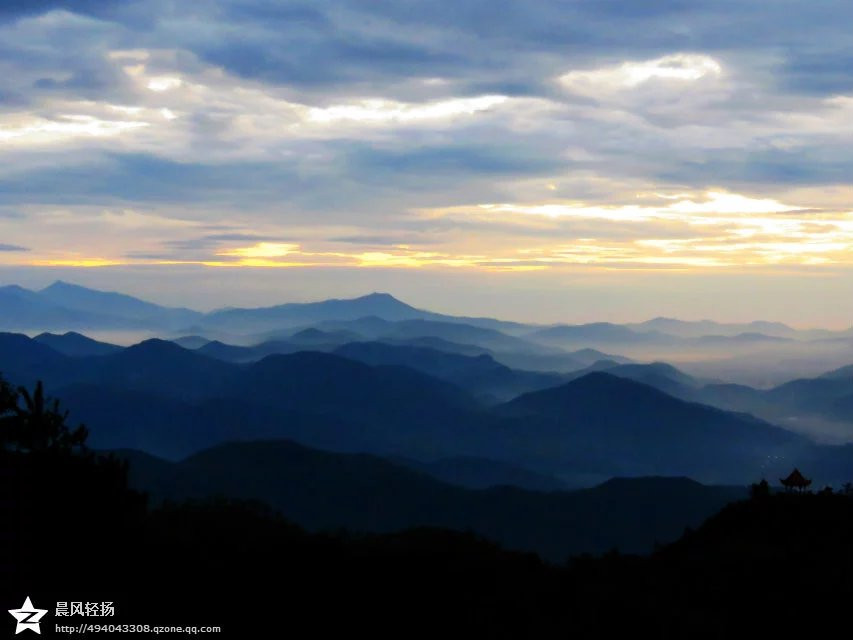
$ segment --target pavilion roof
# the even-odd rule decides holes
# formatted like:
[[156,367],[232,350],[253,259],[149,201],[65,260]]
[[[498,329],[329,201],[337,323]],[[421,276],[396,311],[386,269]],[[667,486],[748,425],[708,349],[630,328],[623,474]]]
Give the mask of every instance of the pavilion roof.
[[788,477],[780,480],[784,486],[803,487],[809,486],[812,481],[804,477],[796,467],[789,475]]

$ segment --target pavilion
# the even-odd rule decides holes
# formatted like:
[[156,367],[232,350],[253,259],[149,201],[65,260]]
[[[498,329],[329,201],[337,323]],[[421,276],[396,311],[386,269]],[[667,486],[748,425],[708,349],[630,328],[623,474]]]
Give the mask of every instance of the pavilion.
[[780,480],[786,491],[797,491],[801,493],[805,491],[811,484],[813,480],[805,478],[796,467],[789,475],[788,477]]

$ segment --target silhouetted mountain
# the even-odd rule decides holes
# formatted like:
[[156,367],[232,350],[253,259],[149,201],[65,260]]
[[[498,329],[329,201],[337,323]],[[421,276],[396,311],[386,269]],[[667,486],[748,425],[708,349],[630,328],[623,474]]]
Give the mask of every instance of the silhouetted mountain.
[[[598,359],[605,357],[613,358],[612,365],[631,362],[628,358],[606,355],[591,348],[569,353],[558,351],[542,352],[541,347],[535,346],[531,349],[513,342],[511,346],[515,351],[494,350],[483,346],[453,342],[434,336],[421,336],[410,338],[386,337],[392,324],[377,318],[364,318],[352,323],[343,323],[350,326],[360,326],[364,332],[378,336],[373,342],[401,347],[424,348],[445,353],[469,356],[489,356],[498,363],[512,369],[528,369],[532,372],[546,373],[553,372],[573,372]],[[307,349],[318,351],[331,352],[351,342],[353,336],[359,336],[355,332],[342,329],[321,330],[316,328],[309,328],[291,335],[286,332],[274,332],[269,335],[281,337],[262,341],[252,346],[238,346],[226,344],[220,341],[201,338],[183,343],[179,340],[173,341],[189,348],[197,348],[200,353],[231,362],[252,362],[272,354],[285,354]],[[340,326],[342,323],[328,323],[324,326]],[[303,339],[293,337],[303,334]]]
[[[473,456],[518,466],[571,483],[599,481],[615,475],[691,475],[704,482],[745,482],[779,462],[834,455],[836,450],[816,448],[811,443],[752,418],[681,401],[645,385],[603,374],[592,374],[560,387],[523,395],[512,403],[487,410],[461,387],[404,366],[372,366],[333,354],[306,352],[270,356],[248,365],[231,364],[160,340],[150,340],[106,356],[71,358],[25,336],[5,335],[0,342],[0,366],[14,383],[30,385],[40,378],[92,428],[92,441],[113,446],[137,446],[154,453],[176,457],[224,440],[287,437],[310,445],[338,451],[360,451],[425,460]],[[432,354],[436,360],[429,366],[439,367],[447,354]],[[650,370],[673,374],[667,367],[653,365]]]
[[38,292],[15,286],[0,287],[0,328],[13,329],[57,329],[62,330],[77,329],[81,330],[100,329],[163,329],[176,328],[191,322],[203,314],[185,309],[175,309],[152,304],[122,294],[102,292],[58,281]]
[[122,350],[120,346],[94,340],[76,332],[68,332],[61,335],[49,333],[42,333],[33,339],[42,343],[67,356],[76,357],[107,355]]
[[853,393],[850,393],[832,401],[827,413],[830,417],[848,424],[853,423]]
[[173,339],[171,341],[186,349],[199,349],[211,341],[210,339],[202,336],[194,335],[188,335]]
[[766,334],[767,336],[790,337],[798,332],[783,323],[774,322],[758,321],[747,323],[722,323],[708,320],[694,321],[685,321],[672,318],[659,317],[643,322],[624,325],[633,330],[643,332],[658,332],[685,338],[697,338],[710,335],[729,336],[734,336],[738,334],[751,333]]
[[60,281],[56,282],[38,292],[40,297],[64,308],[90,313],[125,319],[144,326],[169,327],[177,328],[192,323],[201,317],[201,313],[183,308],[170,308],[143,301],[121,293],[99,291]]
[[234,367],[183,348],[171,342],[157,339],[150,339],[122,350],[112,355],[84,360],[72,381],[98,384],[107,387],[154,393],[166,396],[187,399],[209,397],[222,392],[232,380],[237,373]]
[[853,365],[849,365],[824,373],[818,377],[822,379],[842,379],[853,380]]
[[90,445],[100,449],[135,448],[167,459],[178,459],[222,442],[289,437],[313,446],[339,451],[365,451],[376,445],[364,436],[362,426],[338,417],[291,411],[270,407],[251,398],[225,397],[196,401],[189,401],[155,394],[83,384],[76,384],[59,390],[55,393],[76,420],[84,421],[90,431]]
[[561,376],[554,374],[513,370],[497,362],[489,354],[473,357],[444,352],[422,347],[397,346],[379,342],[357,342],[344,345],[334,350],[336,354],[372,365],[391,365],[406,366],[457,385],[478,395],[505,401],[524,392],[555,386],[564,380]]
[[387,366],[374,367],[334,355],[316,352],[300,352],[295,354],[270,356],[249,366],[230,392],[253,398],[255,402],[279,409],[339,417],[362,424],[362,438],[371,443],[370,451],[416,452],[417,457],[444,456],[476,445],[471,441],[482,442],[482,435],[476,427],[477,403],[460,388],[405,367]]
[[510,488],[473,491],[443,483],[426,475],[372,456],[334,454],[310,449],[285,441],[224,444],[202,452],[174,464],[129,452],[131,484],[163,499],[202,498],[215,495],[264,501],[293,521],[314,530],[332,530],[342,527],[357,531],[394,531],[417,526],[437,526],[482,534],[510,548],[535,551],[557,561],[581,552],[599,553],[615,548],[631,552],[649,552],[654,543],[675,539],[686,526],[695,526],[725,504],[744,495],[743,488],[707,487],[686,479],[650,478],[610,482],[594,489],[572,492],[539,493]]
[[[849,545],[853,530],[853,499],[844,495],[795,495],[781,493],[729,505],[705,522],[698,530],[689,532],[676,543],[664,548],[652,558],[655,581],[661,585],[668,585],[658,597],[669,597],[671,611],[693,610],[697,618],[715,619],[714,628],[724,636],[735,629],[752,637],[800,637],[812,633],[826,637],[840,622],[836,612],[845,610],[846,588],[841,584],[853,566]],[[777,603],[792,600],[792,607],[779,607]]]
[[653,387],[670,395],[684,399],[693,399],[695,392],[701,385],[699,381],[669,364],[661,362],[645,364],[632,363],[628,364],[620,364],[607,360],[597,362],[586,369],[570,374],[575,378],[579,378],[589,373],[602,371],[615,376],[629,379]]
[[205,356],[228,362],[238,363],[243,362],[252,362],[264,357],[264,354],[251,347],[229,345],[217,340],[212,340],[207,342],[199,347],[194,349],[196,352]]
[[513,343],[508,345],[498,345],[492,348],[475,344],[464,344],[433,336],[423,336],[411,338],[402,338],[384,337],[386,326],[370,335],[378,336],[376,340],[390,344],[426,347],[445,352],[473,356],[486,354],[491,356],[498,362],[512,368],[532,371],[565,373],[575,371],[602,359],[610,359],[617,363],[627,363],[632,361],[622,356],[606,354],[596,350],[587,348],[569,352],[554,349],[543,351],[539,345]]
[[30,386],[40,377],[49,378],[62,374],[68,358],[54,349],[23,334],[7,333],[0,333],[0,371],[7,379],[19,384]]
[[810,379],[797,379],[774,388],[765,392],[765,396],[772,402],[785,406],[810,411],[819,411],[825,407],[827,403],[853,393],[853,381],[840,376],[833,376]]
[[385,339],[381,341],[390,344],[395,345],[428,348],[447,353],[452,353],[469,356],[477,356],[485,354],[493,355],[488,349],[477,345],[456,343],[433,336],[424,336],[408,339]]
[[689,340],[689,344],[695,344],[705,346],[719,346],[723,347],[731,345],[756,344],[768,343],[775,344],[793,342],[790,338],[769,335],[753,332],[746,332],[733,335],[705,335]]
[[534,491],[555,491],[568,489],[567,484],[555,477],[534,472],[515,465],[483,458],[469,457],[447,458],[429,462],[422,462],[410,459],[396,457],[390,461],[422,472],[432,477],[447,483],[471,489],[484,489],[502,486],[511,486]]
[[[0,368],[14,383],[31,385],[40,378],[92,429],[92,440],[100,445],[125,446],[144,438],[146,450],[167,455],[183,454],[225,439],[263,437],[294,437],[311,444],[345,450],[388,451],[403,455],[434,457],[476,453],[486,438],[477,416],[477,403],[459,387],[403,367],[373,367],[334,355],[309,352],[270,356],[247,367],[219,361],[162,340],[149,340],[104,357],[69,358],[24,335],[0,334]],[[111,424],[117,415],[123,415],[121,426]]]
[[[127,486],[127,468],[115,458],[61,450],[29,451],[0,448],[0,537],[18,552],[1,557],[0,599],[20,604],[21,593],[36,593],[39,603],[60,601],[67,587],[53,584],[57,575],[71,576],[76,589],[95,594],[108,583],[119,624],[154,609],[166,625],[198,620],[244,637],[262,637],[269,629],[265,613],[284,606],[286,629],[311,628],[317,635],[335,637],[368,628],[372,637],[440,637],[451,633],[488,638],[618,638],[634,635],[679,638],[786,637],[830,637],[846,624],[853,507],[849,494],[793,495],[754,491],[752,500],[731,503],[696,529],[691,524],[675,544],[657,546],[677,535],[685,521],[701,522],[704,510],[744,494],[741,488],[705,487],[681,478],[616,479],[588,491],[546,494],[516,490],[465,491],[367,456],[332,456],[279,442],[222,446],[174,465],[134,452],[123,452],[135,477],[170,495],[217,495],[217,499],[155,506]],[[224,499],[230,493],[267,496],[278,506],[327,529],[344,520],[376,528],[396,527],[399,520],[430,518],[429,507],[442,500],[435,516],[470,529],[465,533],[425,526],[383,535],[344,531],[309,533],[258,502]],[[541,549],[551,558],[563,558],[567,549],[608,549],[602,557],[577,556],[561,566],[544,564],[534,554],[508,551],[472,532],[490,530],[512,548]],[[98,553],[44,553],[57,543],[56,519],[66,523],[60,539],[69,550],[96,548]],[[650,550],[658,549],[648,557],[622,556],[612,548]],[[257,576],[260,571],[279,578],[274,590]],[[249,615],[234,602],[249,602],[261,615]],[[328,505],[341,507],[339,516],[325,514]]]
[[206,357],[167,341],[152,339],[127,348],[120,348],[105,356],[68,357],[39,341],[20,334],[0,334],[0,369],[6,373],[8,378],[19,384],[30,385],[40,378],[54,390],[73,384],[99,385],[107,389],[123,389],[158,394],[164,396],[186,398],[198,398],[219,393],[231,377],[240,373],[236,367]]
[[459,322],[440,321],[419,319],[398,321],[388,321],[378,317],[363,317],[352,321],[338,321],[321,323],[317,327],[325,331],[350,331],[372,340],[397,341],[425,338],[436,338],[453,343],[479,346],[494,351],[510,352],[517,351],[532,353],[549,353],[548,349],[534,343],[487,328],[479,327]]
[[322,331],[313,327],[312,328],[304,329],[293,334],[288,338],[288,342],[295,344],[307,346],[328,345],[337,345],[361,340],[362,336],[354,332],[348,331]]
[[[13,285],[0,288],[0,328],[8,330],[39,329],[61,329],[102,327],[114,320],[101,314],[91,314],[61,307],[43,298],[35,292]],[[126,323],[115,322],[120,328],[124,328]]]
[[279,331],[285,328],[319,324],[325,322],[345,322],[367,317],[372,317],[392,322],[408,320],[424,320],[465,324],[486,329],[519,333],[530,330],[530,325],[485,318],[446,315],[415,308],[386,293],[374,293],[353,299],[335,299],[317,302],[301,303],[291,303],[255,309],[242,309],[232,308],[215,311],[205,318],[205,326],[212,329],[231,329],[241,331]]
[[591,464],[608,465],[616,475],[641,475],[649,473],[668,475],[690,475],[707,479],[729,480],[726,470],[738,469],[749,470],[754,477],[765,467],[769,456],[794,456],[798,448],[808,445],[804,439],[747,415],[735,414],[706,406],[677,399],[649,386],[605,373],[592,373],[556,388],[526,394],[502,406],[501,410],[507,415],[523,418],[524,431],[529,438],[534,433],[541,448],[551,447],[551,456],[570,444],[572,453],[564,449],[562,454],[576,456]]
[[320,323],[326,321],[347,321],[369,316],[373,316],[392,321],[420,318],[430,314],[403,303],[387,293],[374,293],[357,298],[344,300],[338,299],[307,303],[290,303],[269,307],[250,309],[226,309],[213,312],[206,317],[204,326],[220,329],[232,329],[242,331],[260,331],[266,329],[280,329]]
[[[791,429],[835,439],[844,432],[843,423],[853,424],[853,368],[844,367],[813,378],[797,379],[767,390],[761,390],[743,385],[722,384],[706,385],[694,394],[696,399],[711,405],[739,411],[745,411],[782,424]],[[849,436],[849,427],[846,432]]]
[[[755,323],[751,325],[726,325],[710,322],[690,323],[674,320],[662,320],[657,322],[623,325],[608,323],[594,323],[579,325],[562,325],[536,330],[523,337],[550,346],[569,348],[586,345],[610,349],[624,349],[633,354],[646,354],[653,350],[659,356],[688,348],[703,352],[718,349],[730,349],[741,353],[745,350],[794,344],[797,338],[811,338],[814,332],[800,335],[792,329],[783,330],[784,325],[767,327],[785,335],[766,334],[754,329],[771,323]],[[669,328],[672,332],[664,332],[661,328]],[[713,331],[701,334],[700,330]]]
[[628,364],[633,361],[629,358],[624,357],[617,355],[604,353],[594,349],[587,348],[573,351],[568,354],[576,360],[588,366],[600,361],[605,360],[610,361],[616,364]]
[[655,331],[637,332],[623,325],[602,322],[577,325],[560,325],[537,330],[525,335],[528,339],[544,344],[569,348],[574,347],[604,346],[615,345],[629,346],[646,345],[670,345],[678,342],[678,338]]

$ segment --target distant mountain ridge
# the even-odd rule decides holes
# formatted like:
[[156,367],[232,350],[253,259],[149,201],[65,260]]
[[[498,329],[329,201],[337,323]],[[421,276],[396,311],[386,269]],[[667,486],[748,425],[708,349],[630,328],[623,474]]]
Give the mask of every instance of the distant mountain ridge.
[[[747,482],[768,471],[768,456],[784,467],[792,460],[847,455],[840,449],[823,449],[800,437],[753,418],[678,399],[642,383],[604,373],[590,373],[578,379],[521,395],[505,405],[488,406],[460,386],[400,363],[412,354],[380,345],[380,359],[369,365],[338,354],[307,351],[271,356],[246,364],[227,363],[167,341],[149,340],[104,356],[69,357],[23,335],[0,334],[0,371],[13,383],[31,386],[38,379],[71,410],[73,418],[89,424],[93,446],[112,448],[133,447],[174,459],[227,440],[291,438],[310,446],[343,452],[363,452],[411,458],[427,462],[450,458],[484,458],[548,475],[575,486],[579,478],[603,480],[614,475],[690,475],[706,482]],[[675,375],[669,365],[651,365],[651,372]],[[489,369],[505,375],[506,370],[483,358]],[[445,366],[445,353],[432,366]],[[644,371],[640,366],[624,365],[630,371]],[[476,358],[461,369],[480,362]]]
[[190,324],[202,317],[201,313],[187,309],[165,307],[144,301],[119,293],[98,291],[60,281],[56,281],[44,289],[33,291],[14,286],[0,287],[0,330],[77,330],[110,329],[114,330],[143,329],[170,330]]
[[452,486],[416,471],[374,456],[336,454],[307,448],[288,441],[266,441],[250,443],[228,443],[200,452],[175,464],[131,451],[118,452],[129,460],[132,485],[150,492],[155,498],[176,500],[220,496],[264,501],[293,521],[314,530],[393,531],[419,526],[433,526],[472,531],[498,541],[508,548],[535,551],[557,562],[577,553],[601,553],[617,548],[624,552],[649,553],[654,543],[675,539],[686,526],[696,526],[722,506],[745,495],[744,487],[707,487],[685,478],[643,478],[612,481],[591,489],[571,492],[535,492],[509,487],[473,490]]
[[407,321],[446,322],[493,330],[517,337],[529,337],[548,342],[585,342],[592,344],[664,343],[675,340],[709,337],[734,338],[739,340],[777,338],[805,338],[814,339],[851,338],[853,331],[797,330],[779,322],[721,323],[707,320],[685,321],[669,318],[657,318],[639,323],[616,324],[603,322],[583,324],[542,326],[481,317],[455,316],[420,309],[405,303],[387,293],[376,292],[351,299],[333,299],[315,302],[289,303],[257,308],[224,308],[208,313],[159,305],[120,293],[95,290],[59,280],[36,292],[13,284],[0,287],[0,330],[34,330],[137,329],[176,330],[203,327],[211,331],[236,330],[242,333],[258,332],[310,326],[326,322],[345,322],[373,316],[390,322]]
[[35,340],[46,345],[67,356],[78,357],[105,355],[121,350],[120,346],[94,340],[77,332],[67,332],[61,335],[49,333],[43,333],[36,336]]
[[729,337],[745,333],[757,333],[775,337],[790,337],[798,332],[786,324],[778,322],[756,321],[745,323],[722,323],[710,320],[686,321],[673,318],[658,317],[644,322],[627,324],[626,326],[633,330],[643,332],[655,331],[680,337],[691,338],[714,335],[728,336]]
[[351,299],[333,299],[316,302],[291,303],[259,308],[232,308],[215,311],[206,316],[204,325],[213,329],[238,330],[244,332],[254,330],[260,331],[272,325],[280,329],[333,321],[352,321],[368,317],[376,317],[390,322],[423,320],[460,323],[488,329],[517,331],[527,329],[527,325],[488,318],[460,317],[436,313],[416,308],[401,301],[387,293],[374,292],[370,294]]

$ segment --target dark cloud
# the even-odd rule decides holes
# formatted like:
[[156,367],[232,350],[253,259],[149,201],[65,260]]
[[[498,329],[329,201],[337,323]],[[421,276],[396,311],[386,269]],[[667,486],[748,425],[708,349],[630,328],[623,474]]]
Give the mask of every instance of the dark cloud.
[[83,14],[96,14],[104,10],[111,4],[120,4],[121,0],[75,0],[4,0],[0,5],[0,16],[13,17],[32,15],[37,15],[48,11],[61,9]]
[[853,49],[847,48],[840,50],[828,51],[799,54],[794,53],[785,63],[782,76],[784,88],[798,92],[822,95],[840,93],[853,93]]
[[288,181],[288,169],[286,165],[275,163],[242,162],[214,164],[176,162],[147,154],[110,154],[85,162],[58,162],[55,167],[41,168],[7,177],[0,177],[0,192],[8,201],[31,202],[34,193],[38,193],[41,202],[70,204],[84,202],[103,202],[104,198],[124,201],[165,202],[179,201],[210,202],[214,201],[233,206],[250,205],[249,199],[280,194],[281,186]]
[[256,234],[238,233],[227,233],[225,234],[212,234],[201,236],[202,237],[166,241],[164,244],[177,250],[186,251],[204,250],[219,246],[226,243],[245,243],[278,242],[284,243],[289,241],[273,236],[268,236]]
[[379,235],[366,234],[362,235],[341,236],[329,238],[329,241],[347,244],[387,246],[428,244],[430,240],[424,237],[407,235],[399,235],[395,236],[389,235]]
[[486,144],[478,143],[437,145],[394,149],[381,149],[365,144],[346,150],[346,162],[353,173],[367,180],[378,181],[391,177],[398,178],[406,174],[416,180],[427,181],[434,177],[444,181],[448,179],[455,180],[474,175],[520,175],[547,172],[566,165],[548,152],[538,152],[534,149],[512,144]]
[[669,182],[682,183],[695,180],[696,175],[700,175],[706,180],[706,184],[723,184],[733,189],[746,189],[761,185],[776,187],[783,185],[814,186],[824,184],[846,184],[853,173],[853,158],[845,152],[834,154],[829,149],[803,149],[794,151],[770,150],[752,152],[739,150],[728,150],[706,153],[702,160],[695,159],[666,165],[657,172],[656,177]]
[[31,250],[28,248],[16,245],[0,243],[0,252],[24,252]]
[[[853,22],[853,3],[832,0],[810,5],[791,0],[745,3],[732,0],[569,0],[466,0],[329,0],[322,2],[258,0],[203,0],[191,3],[82,0],[0,3],[0,112],[30,111],[34,117],[58,122],[82,102],[98,105],[97,119],[134,118],[111,110],[115,105],[144,105],[148,126],[137,135],[97,136],[40,148],[44,158],[13,150],[0,172],[0,198],[11,205],[131,203],[231,211],[245,229],[255,222],[349,224],[365,233],[338,236],[338,241],[381,245],[414,242],[403,225],[409,208],[557,198],[615,203],[614,184],[664,183],[699,189],[711,184],[755,193],[782,184],[807,185],[849,183],[853,162],[845,142],[767,124],[774,112],[812,114],[821,98],[853,90],[853,59],[847,31]],[[723,88],[701,101],[702,85],[670,92],[655,84],[616,96],[571,94],[555,78],[563,73],[647,60],[679,52],[711,56],[723,66]],[[293,122],[287,103],[320,107],[357,104],[368,97],[422,104],[492,93],[540,100],[511,100],[487,112],[409,122],[353,120],[314,128]],[[146,75],[183,75],[187,84],[198,83],[197,99],[150,91],[123,68],[143,59],[116,60],[107,54],[118,49],[145,49]],[[266,240],[226,230],[167,246],[177,250],[204,250],[218,243]],[[728,140],[742,123],[771,130],[761,138]],[[776,150],[774,136],[798,135],[794,150]],[[172,125],[157,115],[164,105],[175,111]],[[54,8],[71,12],[30,20]]]
[[169,3],[156,0],[152,1],[146,0],[4,0],[0,5],[0,23],[30,17],[35,17],[51,11],[65,11],[78,15],[105,21],[119,23],[137,30],[149,29],[156,24],[157,16],[168,12]]
[[[808,5],[794,0],[772,0],[754,4],[724,0],[637,2],[633,0],[505,0],[497,9],[493,1],[331,0],[324,2],[253,0],[204,0],[193,3],[174,3],[161,0],[139,2],[112,0],[13,0],[0,4],[0,19],[33,16],[57,8],[123,25],[125,46],[185,50],[241,76],[281,84],[313,87],[370,86],[387,94],[389,86],[413,76],[440,76],[483,86],[504,86],[516,93],[530,90],[525,78],[546,76],[568,67],[583,67],[598,61],[657,56],[676,50],[704,50],[710,52],[781,56],[780,82],[793,90],[826,92],[849,86],[849,26],[853,21],[853,5],[845,0],[829,0]],[[55,43],[64,53],[70,49],[64,35]],[[82,49],[75,46],[75,59]]]
[[225,68],[240,76],[283,84],[307,85],[312,88],[324,85],[365,84],[415,76],[456,75],[469,64],[460,53],[446,52],[434,47],[414,45],[389,38],[366,38],[359,35],[339,41],[332,32],[329,37],[306,38],[303,32],[296,39],[301,46],[294,46],[279,34],[270,34],[270,40],[265,35],[254,41],[237,40],[230,42],[213,41],[196,50],[202,59]]

